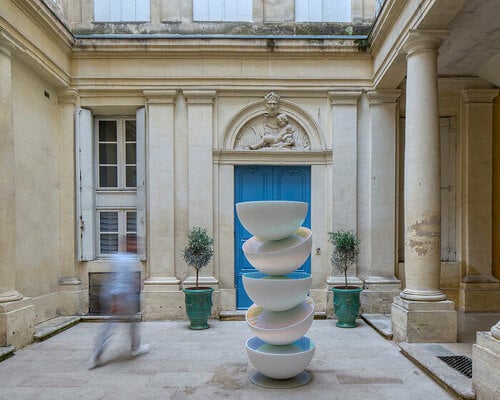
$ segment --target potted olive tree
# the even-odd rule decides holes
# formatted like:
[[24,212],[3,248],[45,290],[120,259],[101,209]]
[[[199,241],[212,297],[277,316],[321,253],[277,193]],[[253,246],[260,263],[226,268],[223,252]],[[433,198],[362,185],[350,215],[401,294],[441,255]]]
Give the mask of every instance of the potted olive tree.
[[211,313],[213,288],[199,286],[199,273],[200,269],[208,265],[213,255],[213,239],[208,233],[206,229],[199,227],[192,227],[188,233],[188,243],[183,252],[183,258],[186,263],[194,268],[196,272],[196,282],[195,287],[188,288],[184,288],[185,298],[186,312],[190,322],[189,328],[196,330],[206,329],[210,327],[207,322]]
[[336,286],[332,288],[334,309],[337,320],[336,326],[340,327],[349,328],[356,327],[355,321],[359,314],[361,287],[353,286],[348,286],[347,274],[348,268],[358,260],[360,241],[354,232],[339,230],[334,232],[329,232],[329,241],[333,244],[333,248],[331,258],[331,263],[335,270],[344,275],[344,286]]

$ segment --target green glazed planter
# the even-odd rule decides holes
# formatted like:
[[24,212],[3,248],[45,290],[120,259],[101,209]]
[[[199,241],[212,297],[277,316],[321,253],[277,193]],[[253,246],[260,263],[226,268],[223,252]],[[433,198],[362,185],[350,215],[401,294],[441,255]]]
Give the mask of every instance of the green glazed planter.
[[360,293],[363,288],[351,286],[347,288],[341,287],[332,287],[334,309],[337,320],[336,326],[344,328],[353,328],[357,326],[355,321],[359,314],[360,302]]
[[194,288],[189,288],[183,289],[185,296],[186,313],[190,321],[189,329],[200,330],[209,328],[208,319],[210,317],[212,305],[212,296],[213,288],[205,287],[199,287],[198,289]]

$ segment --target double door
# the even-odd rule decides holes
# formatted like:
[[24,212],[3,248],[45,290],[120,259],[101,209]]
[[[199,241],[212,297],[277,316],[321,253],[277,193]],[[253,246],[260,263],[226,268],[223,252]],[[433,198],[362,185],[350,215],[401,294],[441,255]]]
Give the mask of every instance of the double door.
[[[308,214],[303,225],[310,228],[310,216],[311,212],[310,193],[311,181],[310,166],[235,166],[235,203],[248,201],[279,200],[303,201],[309,204]],[[242,282],[242,277],[244,273],[256,271],[248,262],[242,251],[242,244],[251,237],[250,233],[242,226],[237,216],[235,208],[235,280],[237,309],[246,309],[251,306],[252,302],[245,291]],[[298,271],[310,273],[310,256]]]

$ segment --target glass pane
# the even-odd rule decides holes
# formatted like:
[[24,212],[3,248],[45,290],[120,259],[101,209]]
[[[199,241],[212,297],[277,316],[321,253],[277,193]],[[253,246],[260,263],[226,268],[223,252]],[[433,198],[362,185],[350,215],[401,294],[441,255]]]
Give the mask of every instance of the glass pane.
[[118,252],[118,234],[101,234],[100,237],[100,250],[101,254],[112,254]]
[[127,143],[126,146],[126,164],[136,164],[136,143]]
[[109,212],[105,211],[107,212],[100,212],[100,232],[118,232],[118,212],[114,212],[114,211]]
[[126,169],[126,187],[130,188],[135,187],[137,186],[136,167],[137,166],[127,166]]
[[115,144],[104,144],[100,143],[99,146],[99,163],[102,164],[116,164],[117,162],[117,145]]
[[126,251],[130,253],[137,253],[137,236],[134,232],[133,234],[127,234],[127,238]]
[[126,123],[126,141],[136,141],[136,121],[134,120],[127,120]]
[[117,122],[115,121],[99,121],[99,141],[109,141],[116,142],[117,138]]
[[137,217],[136,218],[137,213],[135,211],[133,212],[131,211],[126,213],[127,219],[127,233],[132,233],[137,231],[136,225],[136,221]]
[[117,187],[117,167],[115,166],[100,166],[99,169],[99,186],[102,187]]

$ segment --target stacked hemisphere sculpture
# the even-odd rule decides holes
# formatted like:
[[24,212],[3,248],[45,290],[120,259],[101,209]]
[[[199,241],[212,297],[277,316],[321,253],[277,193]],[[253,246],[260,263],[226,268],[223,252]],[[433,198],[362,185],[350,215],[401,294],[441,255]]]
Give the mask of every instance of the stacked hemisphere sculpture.
[[297,387],[310,381],[311,375],[305,370],[311,361],[315,351],[315,343],[305,335],[314,320],[314,302],[308,295],[312,282],[312,274],[295,271],[305,263],[310,254],[312,245],[312,231],[302,225],[308,212],[308,204],[304,202],[288,201],[254,201],[236,203],[236,209],[240,222],[253,237],[245,241],[242,247],[243,252],[248,261],[259,272],[251,272],[243,275],[243,285],[249,297],[254,303],[246,312],[246,322],[255,336],[246,341],[247,355],[257,371],[249,377],[252,382],[263,387],[276,388]]

